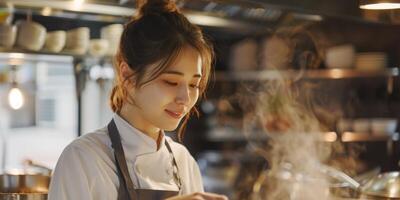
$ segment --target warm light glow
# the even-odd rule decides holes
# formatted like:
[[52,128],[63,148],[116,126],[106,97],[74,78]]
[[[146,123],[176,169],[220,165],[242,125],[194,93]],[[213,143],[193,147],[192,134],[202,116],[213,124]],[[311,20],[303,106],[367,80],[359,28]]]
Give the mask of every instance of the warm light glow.
[[24,62],[25,56],[23,53],[10,53],[9,55],[9,59],[8,64],[13,65],[20,65]]
[[23,106],[24,102],[24,98],[22,93],[20,89],[16,87],[14,87],[9,91],[8,98],[9,104],[12,109],[16,110],[20,109]]
[[223,18],[216,17],[212,16],[200,15],[191,15],[186,17],[193,23],[195,23],[199,25],[210,26],[232,26],[231,22],[230,21]]
[[52,13],[52,8],[51,8],[47,6],[43,8],[41,12],[42,15],[45,16],[50,16]]
[[335,132],[328,132],[324,134],[324,140],[327,142],[335,142],[337,139],[337,133]]
[[85,0],[73,0],[74,4],[74,9],[79,11],[79,9],[80,11]]
[[360,5],[361,10],[362,9],[377,10],[394,9],[399,9],[400,7],[400,3],[374,3],[376,4],[372,4]]
[[334,79],[338,79],[343,77],[344,75],[344,71],[339,69],[333,69],[331,70],[330,71],[330,76]]

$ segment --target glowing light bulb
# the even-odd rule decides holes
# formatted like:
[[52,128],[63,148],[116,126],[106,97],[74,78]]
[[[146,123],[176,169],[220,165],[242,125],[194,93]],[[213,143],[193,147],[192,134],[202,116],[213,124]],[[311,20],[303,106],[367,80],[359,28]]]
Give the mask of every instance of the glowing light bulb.
[[17,110],[21,108],[23,106],[24,102],[24,97],[20,89],[16,87],[14,87],[9,91],[8,98],[9,104],[12,109]]
[[400,3],[374,3],[376,4],[371,4],[361,5],[360,7],[361,9],[378,10],[395,9],[399,9],[400,7]]
[[85,1],[86,0],[73,0],[74,9],[78,11],[81,10],[82,6]]

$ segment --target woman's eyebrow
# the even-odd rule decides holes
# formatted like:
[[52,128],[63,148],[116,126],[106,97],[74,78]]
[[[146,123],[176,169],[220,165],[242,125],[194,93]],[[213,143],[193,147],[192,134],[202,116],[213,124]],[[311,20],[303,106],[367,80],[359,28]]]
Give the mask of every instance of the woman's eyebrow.
[[[162,73],[165,74],[172,74],[177,75],[184,76],[184,73],[177,71],[169,70]],[[193,77],[197,78],[201,78],[203,76],[200,74],[194,74]]]

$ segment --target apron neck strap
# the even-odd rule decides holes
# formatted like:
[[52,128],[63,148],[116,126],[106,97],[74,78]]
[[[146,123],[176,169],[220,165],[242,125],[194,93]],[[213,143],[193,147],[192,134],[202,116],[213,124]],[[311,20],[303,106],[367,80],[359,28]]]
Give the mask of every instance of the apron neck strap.
[[125,189],[124,193],[128,193],[127,194],[131,200],[137,200],[137,195],[135,191],[134,185],[130,177],[125,156],[124,151],[122,147],[120,135],[117,128],[115,123],[113,119],[107,126],[108,130],[108,133],[110,137],[112,143],[112,147],[114,150],[114,154],[116,162],[116,166],[120,177],[120,181],[122,179],[120,182],[119,191],[121,191]]

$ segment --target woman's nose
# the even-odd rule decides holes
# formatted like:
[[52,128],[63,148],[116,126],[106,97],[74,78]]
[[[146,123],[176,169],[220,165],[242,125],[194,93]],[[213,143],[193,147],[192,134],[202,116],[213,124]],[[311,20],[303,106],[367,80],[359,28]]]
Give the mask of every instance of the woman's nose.
[[183,86],[181,87],[180,87],[176,96],[175,101],[177,104],[184,105],[188,105],[190,101],[190,96],[189,92],[190,94],[189,87],[187,86]]

